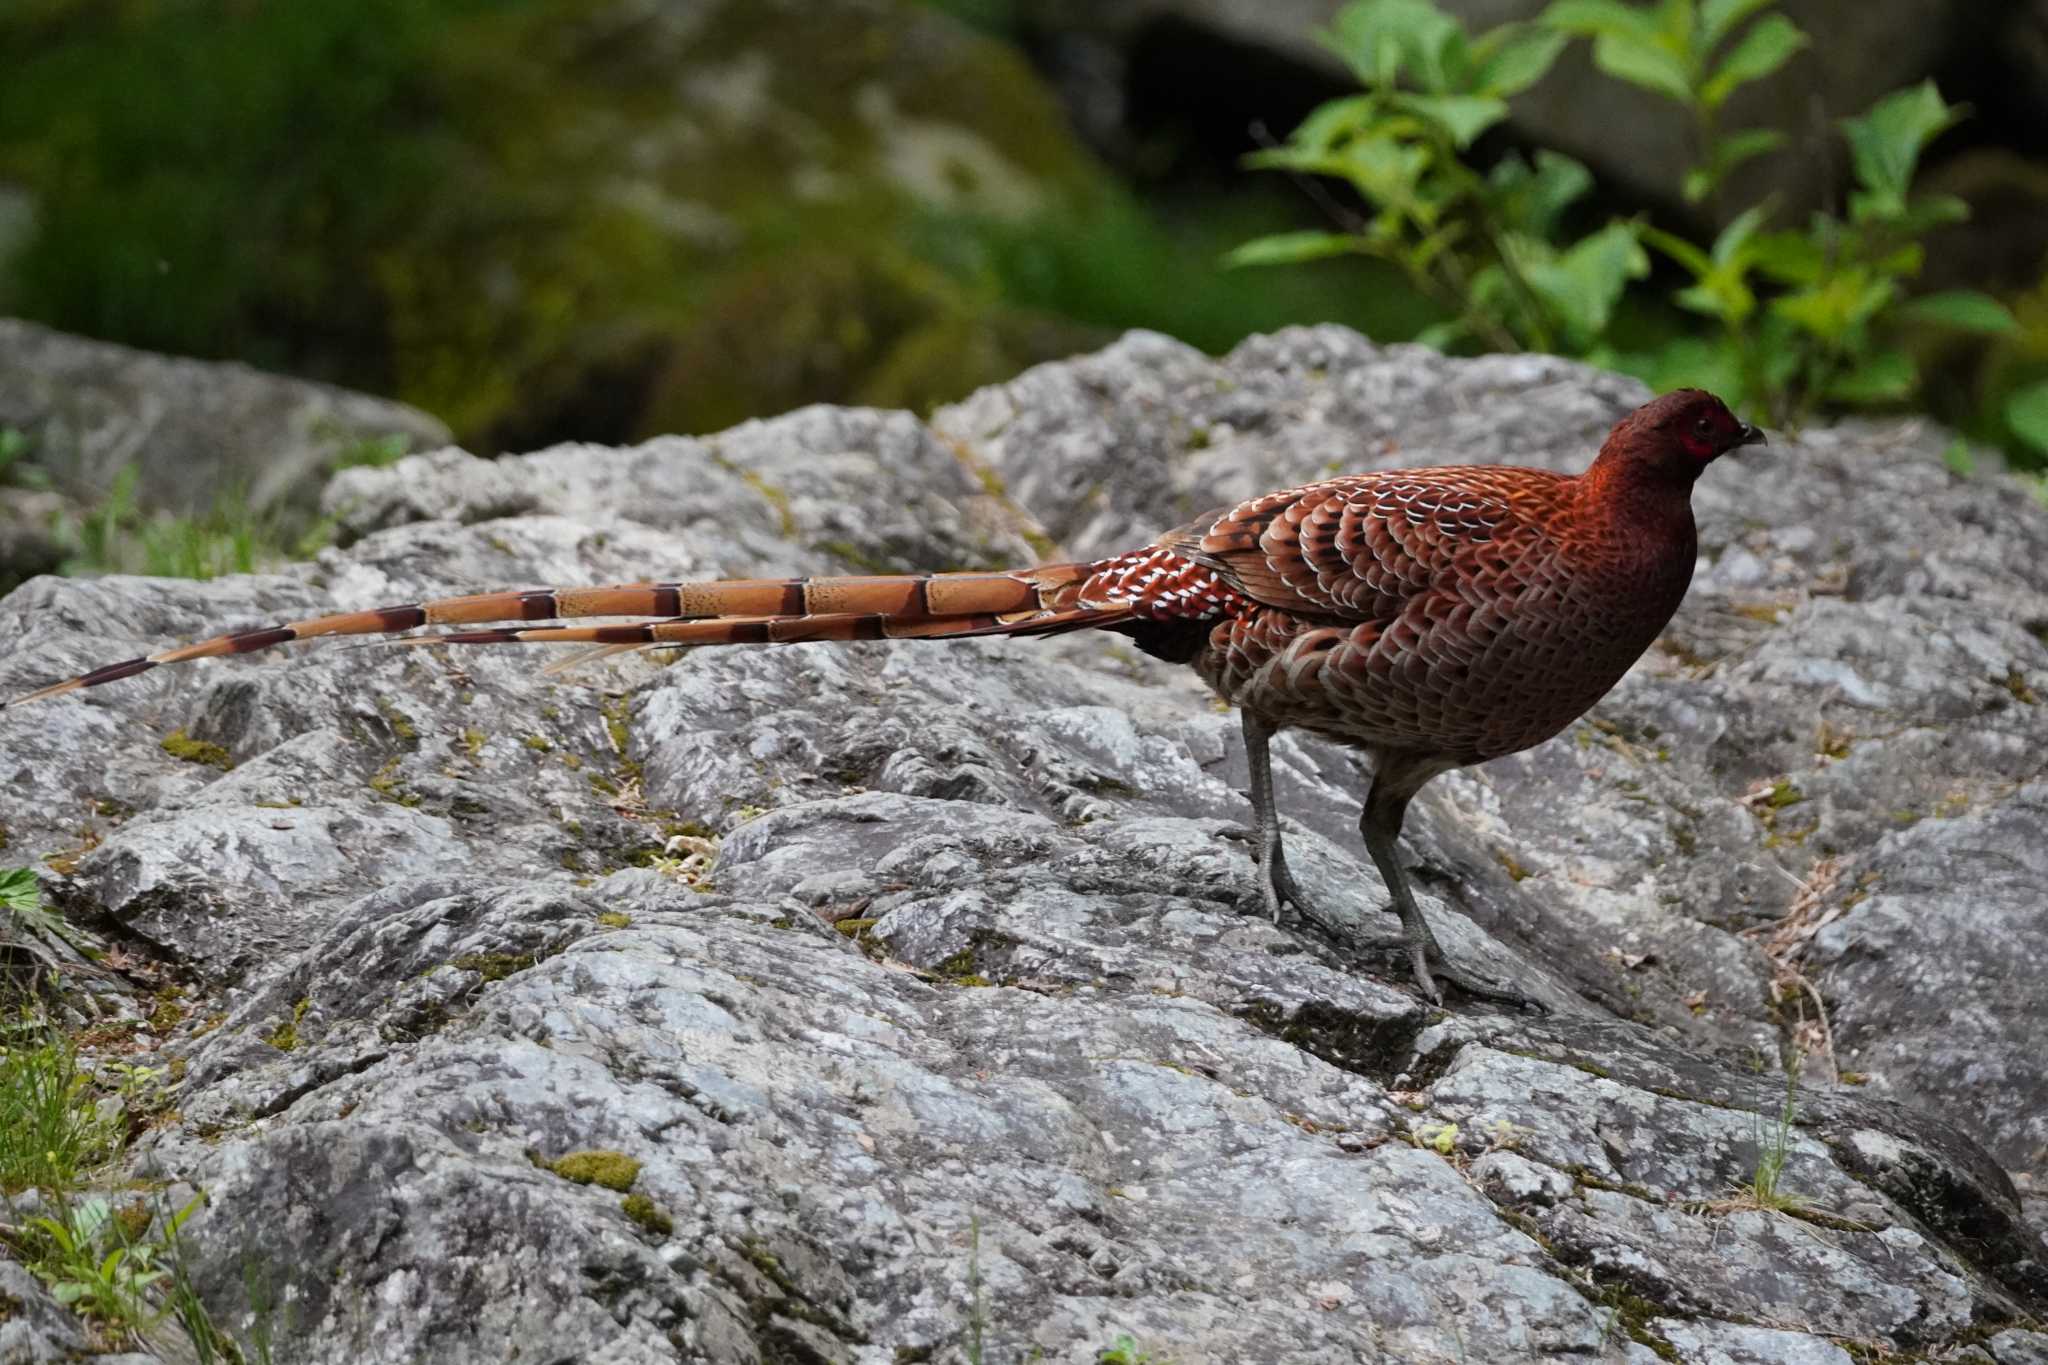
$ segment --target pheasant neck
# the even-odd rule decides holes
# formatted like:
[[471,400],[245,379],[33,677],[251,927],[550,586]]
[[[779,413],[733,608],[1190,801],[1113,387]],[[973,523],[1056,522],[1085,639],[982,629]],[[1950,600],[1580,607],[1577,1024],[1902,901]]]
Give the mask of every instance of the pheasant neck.
[[1589,541],[1651,558],[1680,558],[1690,567],[1697,545],[1690,495],[1700,467],[1688,461],[1659,460],[1609,448],[1581,477],[1575,517]]

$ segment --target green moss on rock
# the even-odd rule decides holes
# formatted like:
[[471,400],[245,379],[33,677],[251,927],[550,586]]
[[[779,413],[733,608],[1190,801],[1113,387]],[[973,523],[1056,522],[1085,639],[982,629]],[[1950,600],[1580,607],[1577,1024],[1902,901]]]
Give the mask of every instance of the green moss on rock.
[[167,754],[182,761],[216,767],[223,771],[231,770],[235,765],[228,750],[219,744],[193,738],[182,727],[159,741],[159,747]]
[[626,1196],[620,1205],[626,1215],[645,1230],[657,1236],[666,1237],[672,1233],[674,1225],[671,1216],[645,1194],[634,1193]]
[[569,1153],[547,1164],[547,1168],[558,1176],[579,1184],[594,1184],[623,1193],[629,1190],[637,1178],[641,1165],[639,1161],[621,1152],[605,1149],[588,1149]]
[[482,953],[466,955],[453,959],[450,965],[461,970],[476,972],[487,982],[495,982],[534,966],[538,959],[534,953]]
[[302,998],[294,1005],[290,1016],[269,1034],[263,1036],[263,1041],[283,1052],[294,1051],[300,1044],[299,1025],[310,1008],[311,1002],[309,998]]

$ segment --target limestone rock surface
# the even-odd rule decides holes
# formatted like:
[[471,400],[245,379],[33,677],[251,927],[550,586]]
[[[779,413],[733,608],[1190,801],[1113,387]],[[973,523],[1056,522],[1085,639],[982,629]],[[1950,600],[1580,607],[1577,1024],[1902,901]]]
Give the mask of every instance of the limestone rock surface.
[[[101,1008],[136,1016],[136,1044],[184,1059],[174,1119],[142,1135],[131,1173],[210,1200],[189,1226],[201,1290],[234,1331],[267,1321],[291,1361],[787,1361],[1092,1360],[1119,1341],[1172,1362],[1656,1361],[2037,1360],[2048,1263],[2023,1187],[2043,1175],[2048,1039],[2033,963],[2048,927],[2039,834],[2048,785],[2048,513],[2013,484],[1948,474],[1934,432],[1872,424],[1827,430],[1711,470],[1697,493],[1703,563],[1668,637],[1582,725],[1533,752],[1436,782],[1417,804],[1405,853],[1449,951],[1552,1002],[1548,1016],[1419,1001],[1399,963],[1260,916],[1235,725],[1189,677],[1102,640],[873,644],[622,657],[548,675],[533,652],[331,645],[166,670],[0,717],[0,811],[9,861],[43,864],[55,899],[128,959],[170,964],[189,987],[180,1024],[108,992]],[[354,543],[282,573],[218,581],[36,579],[0,601],[0,691],[220,629],[496,585],[985,565],[1122,548],[1209,506],[1339,469],[1490,458],[1576,469],[1640,390],[1554,359],[1456,361],[1322,327],[1253,340],[1220,362],[1153,335],[1030,372],[933,417],[819,407],[709,437],[478,460],[451,450],[343,475],[326,496]],[[1295,868],[1327,904],[1380,931],[1382,889],[1354,835],[1361,760],[1288,736],[1275,756]],[[226,770],[166,751],[175,731],[225,750]],[[1778,1062],[1788,1039],[1834,1053],[1814,1053],[1791,1085]],[[1768,1153],[1783,1158],[1773,1198],[1753,1197]]]
[[[133,468],[136,505],[186,515],[205,512],[229,497],[258,510],[295,502],[310,508],[332,467],[371,444],[395,439],[400,450],[436,447],[450,439],[447,427],[430,415],[400,403],[326,385],[256,370],[246,365],[159,355],[0,317],[0,426],[26,436],[31,457],[61,493],[89,502],[101,500],[124,470]],[[0,563],[34,563],[28,550],[13,547],[0,520]]]

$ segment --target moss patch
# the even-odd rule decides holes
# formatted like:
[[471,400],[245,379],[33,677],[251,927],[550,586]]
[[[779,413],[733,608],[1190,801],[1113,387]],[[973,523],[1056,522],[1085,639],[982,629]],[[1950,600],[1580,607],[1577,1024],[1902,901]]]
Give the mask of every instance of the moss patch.
[[[657,1236],[666,1237],[673,1232],[673,1220],[664,1210],[645,1194],[634,1193],[626,1196],[621,1204],[622,1211],[633,1221],[647,1231]],[[634,1170],[637,1175],[637,1163]]]
[[302,998],[294,1005],[290,1016],[269,1034],[263,1036],[263,1041],[283,1052],[294,1051],[300,1044],[298,1029],[311,1004],[310,998]]
[[974,948],[970,946],[959,951],[942,961],[933,969],[936,974],[958,985],[970,987],[986,987],[993,984],[989,979],[978,973]]
[[535,954],[485,953],[467,955],[453,959],[450,965],[460,970],[475,972],[487,982],[495,982],[534,966],[538,960]]
[[417,747],[418,731],[410,719],[387,698],[379,697],[374,704],[396,738],[409,747]]
[[417,795],[403,791],[398,780],[397,773],[402,760],[396,755],[383,764],[367,783],[370,789],[383,799],[408,808],[417,806],[421,800]]
[[182,761],[216,767],[222,771],[232,770],[234,763],[227,749],[218,744],[193,738],[182,727],[159,741],[159,748],[172,757]]
[[558,1176],[579,1184],[594,1184],[623,1193],[631,1188],[641,1168],[639,1161],[621,1152],[605,1149],[591,1149],[569,1153],[547,1164],[546,1168]]

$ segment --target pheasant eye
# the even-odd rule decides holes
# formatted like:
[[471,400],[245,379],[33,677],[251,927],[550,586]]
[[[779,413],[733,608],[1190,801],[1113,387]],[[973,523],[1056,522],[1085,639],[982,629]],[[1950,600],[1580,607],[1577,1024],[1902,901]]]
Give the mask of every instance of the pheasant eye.
[[1706,436],[1710,434],[1712,429],[1712,423],[1710,417],[1702,416],[1695,421],[1694,430],[1697,435]]

